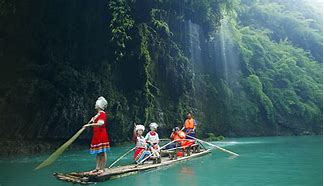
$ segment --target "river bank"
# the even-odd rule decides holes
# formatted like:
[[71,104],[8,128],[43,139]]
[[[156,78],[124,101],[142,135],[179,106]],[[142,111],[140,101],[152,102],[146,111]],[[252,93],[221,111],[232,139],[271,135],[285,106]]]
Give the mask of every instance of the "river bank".
[[[17,155],[21,156],[28,155],[44,153],[50,152],[57,148],[65,142],[67,140],[0,140],[0,157],[16,156]],[[85,149],[89,147],[89,141],[87,144],[85,141],[81,140],[82,141],[77,141],[72,145],[68,148],[71,149],[76,150],[80,150]]]

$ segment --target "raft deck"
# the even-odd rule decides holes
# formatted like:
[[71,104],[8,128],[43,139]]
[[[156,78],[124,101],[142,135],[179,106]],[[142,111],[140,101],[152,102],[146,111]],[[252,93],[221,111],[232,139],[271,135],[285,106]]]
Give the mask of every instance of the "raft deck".
[[201,149],[200,152],[194,153],[193,153],[189,156],[179,157],[176,159],[170,160],[170,158],[168,157],[161,157],[161,163],[152,164],[152,161],[147,161],[140,165],[133,164],[129,165],[115,167],[109,168],[111,169],[106,168],[104,173],[99,175],[90,175],[85,172],[60,173],[54,173],[54,175],[57,179],[73,183],[84,184],[89,184],[97,182],[102,182],[110,179],[114,179],[134,174],[137,174],[138,172],[152,169],[157,168],[163,166],[170,165],[181,161],[186,160],[205,155],[211,152],[211,150],[209,149]]

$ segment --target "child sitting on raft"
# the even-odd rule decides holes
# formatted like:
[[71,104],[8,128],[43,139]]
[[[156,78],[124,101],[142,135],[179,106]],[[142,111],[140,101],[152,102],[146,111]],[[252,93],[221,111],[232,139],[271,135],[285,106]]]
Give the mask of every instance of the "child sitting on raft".
[[133,140],[136,145],[134,156],[134,160],[136,163],[140,163],[143,159],[151,154],[149,150],[147,149],[147,145],[146,140],[143,136],[143,131],[144,133],[145,127],[142,125],[137,125],[134,127]]
[[149,147],[150,150],[153,156],[153,158],[155,158],[157,163],[160,163],[161,161],[160,153],[159,140],[160,142],[158,134],[156,131],[158,126],[157,124],[153,122],[149,126],[151,130],[151,131],[147,133],[145,138],[147,143],[148,143]]

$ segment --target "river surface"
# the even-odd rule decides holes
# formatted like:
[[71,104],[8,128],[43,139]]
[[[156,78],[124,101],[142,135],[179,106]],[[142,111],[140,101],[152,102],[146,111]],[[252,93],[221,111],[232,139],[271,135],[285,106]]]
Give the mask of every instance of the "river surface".
[[[227,154],[218,150],[213,150],[211,154],[187,161],[130,176],[95,184],[101,186],[107,185],[120,186],[130,185],[141,186],[163,185],[206,186],[221,185],[236,186],[245,185],[249,186],[253,185],[262,186],[267,185],[286,186],[290,185],[317,186],[323,185],[323,143],[322,136],[301,136],[297,137],[268,137],[246,138],[233,138],[220,142],[212,142],[241,155],[236,158],[231,157]],[[49,154],[45,154],[26,157],[4,158],[0,158],[0,186],[22,185],[31,186],[35,185],[44,186],[48,186],[73,185],[57,180],[51,175],[55,172],[84,171],[93,169],[95,162],[95,157],[89,154],[87,150],[82,151],[67,151],[57,160],[50,166],[37,171],[33,170],[38,164],[48,157]],[[132,147],[130,146],[123,146],[121,147],[113,147],[109,153],[108,165],[119,156]],[[132,153],[119,163],[126,164],[132,162]]]

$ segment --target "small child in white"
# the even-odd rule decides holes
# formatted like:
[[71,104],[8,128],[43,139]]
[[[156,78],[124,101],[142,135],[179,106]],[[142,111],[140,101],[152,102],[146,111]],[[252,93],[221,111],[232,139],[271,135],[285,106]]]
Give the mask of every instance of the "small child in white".
[[156,132],[158,125],[154,122],[149,125],[151,131],[147,133],[145,138],[147,143],[148,143],[149,147],[150,150],[152,154],[156,160],[156,163],[160,163],[161,161],[160,152],[159,141],[159,137],[157,132]]

